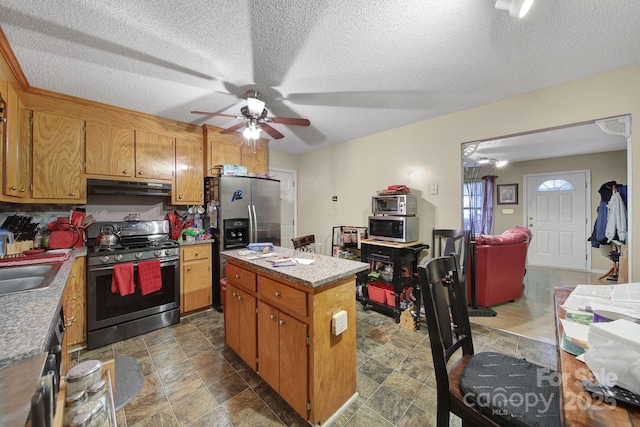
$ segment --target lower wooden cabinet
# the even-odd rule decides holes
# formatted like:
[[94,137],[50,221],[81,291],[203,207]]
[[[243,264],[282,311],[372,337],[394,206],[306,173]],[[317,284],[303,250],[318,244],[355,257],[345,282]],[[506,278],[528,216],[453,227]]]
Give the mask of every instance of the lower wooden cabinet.
[[181,297],[180,310],[181,314],[210,307],[212,303],[212,250],[210,242],[205,244],[193,245],[181,247],[181,272],[180,281]]
[[308,329],[307,325],[262,301],[258,301],[258,349],[259,375],[299,413],[303,414],[307,413],[308,391],[308,375],[308,352],[307,345]]
[[256,297],[247,291],[235,286],[231,280],[227,277],[226,302],[226,315],[225,331],[227,344],[255,371],[257,368],[257,354],[256,301]]
[[[65,323],[65,330],[63,347],[64,361],[68,352],[85,346],[87,337],[86,316],[86,257],[80,257],[75,260],[62,297]],[[66,370],[61,371],[66,373]]]

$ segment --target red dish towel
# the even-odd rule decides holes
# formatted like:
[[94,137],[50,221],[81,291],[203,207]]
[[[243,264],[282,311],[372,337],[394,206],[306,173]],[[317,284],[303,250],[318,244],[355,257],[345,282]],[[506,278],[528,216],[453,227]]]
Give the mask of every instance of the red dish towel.
[[142,295],[146,295],[153,292],[159,291],[162,287],[162,282],[160,264],[160,260],[149,260],[151,261],[139,262],[138,265],[138,282]]
[[123,263],[114,265],[111,288],[112,293],[119,292],[121,296],[125,296],[134,293],[135,289],[135,286],[133,278],[134,265],[130,263]]

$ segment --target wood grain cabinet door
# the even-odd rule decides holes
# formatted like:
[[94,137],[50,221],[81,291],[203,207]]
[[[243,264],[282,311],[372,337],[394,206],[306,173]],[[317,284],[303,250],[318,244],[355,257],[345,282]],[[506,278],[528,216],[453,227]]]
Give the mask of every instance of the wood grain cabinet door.
[[242,145],[242,165],[247,166],[248,172],[252,172],[258,174],[262,174],[267,172],[267,146],[268,140],[262,138],[255,141],[250,141]]
[[173,180],[174,169],[174,160],[175,150],[173,138],[169,136],[136,130],[135,133],[135,150],[136,178],[145,179]]
[[26,199],[30,198],[31,170],[31,150],[32,146],[31,133],[31,111],[25,109],[17,93],[9,83],[4,97],[6,101],[6,136],[4,140],[4,181],[3,194],[12,198]]
[[75,260],[63,296],[63,301],[65,301],[65,326],[66,324],[65,336],[68,346],[77,346],[86,343],[86,287],[85,270],[86,262],[85,257],[80,257]]
[[177,138],[176,141],[175,166],[175,180],[172,193],[172,203],[177,205],[184,204],[193,204],[202,205],[204,201],[204,186],[203,163],[202,159],[203,153],[203,146],[201,140],[189,140]]
[[279,328],[278,324],[279,316],[279,311],[263,301],[258,301],[258,364],[260,376],[275,390],[279,391],[280,386],[279,339]]
[[280,312],[278,322],[279,331],[280,359],[280,383],[279,394],[300,414],[305,414],[307,411],[308,393],[308,378],[309,372],[308,368],[307,325],[290,316]]
[[33,121],[33,199],[50,199],[74,201],[86,201],[86,180],[84,172],[84,121],[79,119],[35,111]]
[[133,130],[91,121],[87,121],[86,126],[86,160],[85,173],[92,175],[110,176],[116,178],[133,177],[135,172],[134,143]]

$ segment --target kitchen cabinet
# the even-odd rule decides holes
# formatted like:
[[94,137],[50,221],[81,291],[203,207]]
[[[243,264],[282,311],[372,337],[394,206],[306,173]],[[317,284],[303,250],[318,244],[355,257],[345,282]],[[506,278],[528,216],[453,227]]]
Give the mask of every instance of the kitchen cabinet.
[[228,262],[226,269],[226,275],[227,283],[225,307],[225,335],[227,344],[255,371],[257,370],[257,321],[256,274],[248,270]]
[[258,363],[260,376],[286,401],[299,413],[304,415],[307,411],[308,393],[308,375],[301,374],[308,371],[308,325],[292,316],[289,309],[278,309],[266,302],[272,299],[279,299],[280,307],[287,306],[291,302],[293,309],[300,307],[306,317],[306,294],[279,282],[260,276],[259,280],[258,325]]
[[49,201],[56,203],[66,202],[73,203],[86,203],[86,180],[84,172],[84,124],[83,120],[48,113],[33,111],[33,145],[32,152],[33,178],[32,198],[42,202]]
[[[420,242],[398,243],[366,239],[361,242],[361,261],[369,264],[369,270],[358,273],[358,299],[365,310],[372,308],[377,311],[393,316],[397,324],[400,322],[400,313],[412,303],[416,305],[416,313],[420,313],[420,296],[418,291],[415,292],[415,302],[410,301],[411,290],[418,284],[417,273],[417,268],[421,251],[430,247]],[[419,329],[419,322],[416,322],[416,329]],[[404,298],[404,303],[400,302]]]
[[268,140],[263,138],[254,141],[247,141],[241,134],[236,132],[229,134],[220,134],[221,129],[208,125],[203,125],[205,142],[204,147],[205,151],[204,160],[205,176],[217,176],[220,172],[219,166],[224,164],[241,165],[247,166],[248,173],[262,174],[267,171]]
[[118,179],[134,177],[135,167],[134,138],[134,130],[87,120],[86,124],[86,158],[85,173],[88,175],[94,175],[98,178],[112,177]]
[[[65,331],[64,339],[66,344],[63,348],[64,359],[68,360],[68,352],[85,346],[87,330],[86,325],[86,257],[79,257],[75,260],[62,297],[63,311],[64,311]],[[62,373],[68,370],[63,368]]]
[[[251,330],[247,345],[257,342],[257,372],[295,411],[312,425],[322,425],[348,401],[356,396],[356,314],[354,294],[355,280],[354,273],[344,277],[333,276],[320,286],[308,286],[279,276],[272,269],[248,263],[235,256],[235,252],[229,251],[223,254],[227,261],[226,319],[225,323],[227,344],[238,354],[238,328]],[[242,297],[253,296],[250,308],[257,299],[257,314],[252,317],[248,314],[240,321],[234,304],[238,304],[237,291],[239,282],[247,284],[240,291]],[[347,328],[337,336],[331,332],[332,315],[343,311],[347,318]],[[314,265],[327,265],[320,271],[336,275],[335,263],[352,263],[321,255]],[[306,269],[299,269],[297,274],[292,270],[281,273],[306,275]],[[323,273],[316,272],[313,277],[324,280]]]
[[181,268],[180,285],[180,292],[181,296],[180,307],[180,314],[210,307],[212,302],[212,273],[211,268],[212,264],[211,259],[212,252],[211,243],[185,246],[180,249],[181,258],[180,263]]
[[199,205],[204,205],[204,181],[203,164],[202,160],[203,156],[203,146],[202,141],[176,138],[175,159],[175,179],[172,192],[172,203],[175,205],[184,205],[188,204]]
[[137,130],[135,130],[135,178],[145,179],[173,180],[174,172],[174,164],[175,148],[173,138],[169,136]]
[[31,122],[32,112],[25,108],[11,84],[6,83],[6,90],[1,94],[6,103],[5,113],[6,123],[6,138],[3,138],[4,148],[4,160],[3,164],[4,170],[3,195],[9,197],[5,200],[20,202],[30,198],[31,170],[31,149],[32,145],[31,134]]

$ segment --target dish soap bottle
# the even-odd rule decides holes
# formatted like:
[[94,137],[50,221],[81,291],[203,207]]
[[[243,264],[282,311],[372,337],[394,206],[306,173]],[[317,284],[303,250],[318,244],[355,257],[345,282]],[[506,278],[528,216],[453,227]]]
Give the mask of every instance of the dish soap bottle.
[[36,233],[33,239],[33,249],[38,249],[42,247],[42,235],[40,225],[38,225],[36,231]]

